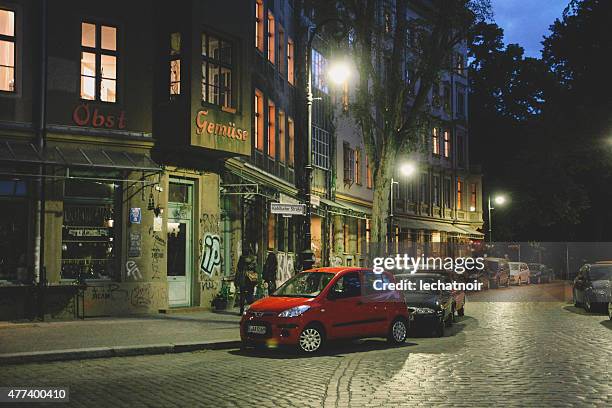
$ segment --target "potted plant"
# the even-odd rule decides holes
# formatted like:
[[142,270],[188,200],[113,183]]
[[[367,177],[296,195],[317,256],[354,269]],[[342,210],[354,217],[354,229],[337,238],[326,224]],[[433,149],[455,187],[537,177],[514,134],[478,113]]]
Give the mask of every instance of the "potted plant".
[[211,303],[215,310],[218,311],[226,310],[227,308],[230,295],[230,289],[226,282],[222,282],[222,285],[220,291],[213,299]]

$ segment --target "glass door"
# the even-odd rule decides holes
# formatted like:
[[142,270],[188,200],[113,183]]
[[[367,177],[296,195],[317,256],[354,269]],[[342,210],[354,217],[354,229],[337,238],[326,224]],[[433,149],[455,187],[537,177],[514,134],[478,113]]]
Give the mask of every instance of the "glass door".
[[167,273],[169,296],[169,307],[191,306],[192,268],[193,257],[192,244],[192,184],[182,181],[175,181],[171,180],[169,188],[169,214],[167,224],[167,241],[168,245],[167,268]]

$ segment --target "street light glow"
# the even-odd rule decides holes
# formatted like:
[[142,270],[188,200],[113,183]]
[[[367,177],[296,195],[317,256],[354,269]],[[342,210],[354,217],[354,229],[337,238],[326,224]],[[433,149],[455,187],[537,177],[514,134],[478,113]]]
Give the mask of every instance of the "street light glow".
[[506,201],[506,200],[505,196],[501,195],[499,195],[494,198],[494,202],[498,205],[503,205]]
[[412,163],[408,162],[410,163],[405,163],[401,165],[400,170],[403,175],[408,177],[412,175],[416,172],[416,167],[414,163]]
[[350,76],[350,69],[349,65],[345,62],[336,62],[331,65],[328,71],[328,75],[330,80],[336,84],[339,85],[343,84],[347,81]]

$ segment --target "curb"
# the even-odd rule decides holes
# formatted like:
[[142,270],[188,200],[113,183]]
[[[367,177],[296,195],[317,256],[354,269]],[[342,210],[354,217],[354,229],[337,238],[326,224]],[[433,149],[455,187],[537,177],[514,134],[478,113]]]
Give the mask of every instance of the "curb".
[[193,342],[170,344],[158,344],[131,346],[121,346],[57,350],[0,354],[0,366],[11,364],[24,364],[42,362],[80,360],[100,358],[121,357],[147,355],[154,355],[189,352],[204,350],[219,350],[237,348],[242,344],[239,340],[229,340],[227,341]]

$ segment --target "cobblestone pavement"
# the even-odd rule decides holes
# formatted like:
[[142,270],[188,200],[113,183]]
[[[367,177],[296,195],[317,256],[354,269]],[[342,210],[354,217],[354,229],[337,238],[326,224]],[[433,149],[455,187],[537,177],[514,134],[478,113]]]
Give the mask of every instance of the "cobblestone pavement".
[[[334,344],[324,354],[314,357],[306,357],[279,350],[242,353],[238,350],[216,351],[10,366],[0,368],[0,386],[69,386],[72,406],[111,406],[296,407],[431,407],[442,406],[465,407],[511,406],[522,407],[608,407],[612,405],[612,326],[605,313],[588,315],[565,302],[556,301],[536,302],[518,301],[514,302],[474,301],[489,295],[472,295],[466,307],[466,316],[458,320],[444,338],[428,338],[425,333],[414,333],[405,346],[390,348],[381,339]],[[508,289],[521,299],[527,292],[564,290],[559,283]]]

